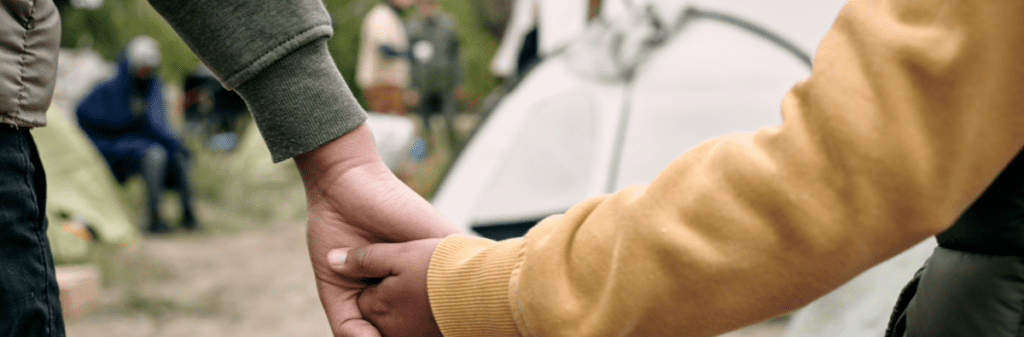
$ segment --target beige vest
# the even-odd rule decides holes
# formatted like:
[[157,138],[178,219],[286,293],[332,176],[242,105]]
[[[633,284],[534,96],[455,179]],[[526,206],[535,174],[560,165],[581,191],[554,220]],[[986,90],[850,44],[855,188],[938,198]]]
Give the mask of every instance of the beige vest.
[[33,127],[46,125],[45,112],[50,104],[54,88],[61,31],[60,18],[52,0],[2,0],[6,11],[0,11],[0,52],[0,122],[23,127]]

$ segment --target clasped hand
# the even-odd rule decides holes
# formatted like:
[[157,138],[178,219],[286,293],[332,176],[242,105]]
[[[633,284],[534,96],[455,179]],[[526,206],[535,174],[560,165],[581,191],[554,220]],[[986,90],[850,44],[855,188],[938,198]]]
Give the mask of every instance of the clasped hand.
[[[402,335],[406,323],[401,316],[389,321],[384,313],[395,298],[377,295],[389,295],[374,289],[387,289],[398,280],[404,285],[415,276],[423,280],[419,287],[425,303],[425,275],[406,271],[411,264],[391,267],[395,280],[390,281],[388,275],[370,276],[383,278],[381,282],[371,286],[365,282],[367,273],[352,274],[350,269],[342,269],[343,274],[335,272],[327,260],[328,252],[334,249],[360,247],[378,243],[403,242],[429,238],[440,238],[460,232],[422,198],[396,178],[379,158],[369,128],[363,125],[319,147],[294,158],[306,189],[308,227],[307,238],[318,292],[335,336],[359,336]],[[366,311],[371,319],[379,320],[377,328],[363,317],[359,304],[371,305],[374,310]],[[433,248],[420,260],[424,273]],[[363,258],[362,250],[356,250],[357,261],[377,261]],[[425,332],[415,330],[404,334],[421,335]],[[430,318],[429,303],[424,305],[426,314]],[[369,251],[374,252],[376,246],[369,246]],[[366,253],[366,257],[378,256]],[[436,326],[431,317],[430,324]],[[381,300],[373,303],[370,299]]]
[[432,255],[441,239],[428,239],[396,244],[374,244],[352,249],[344,248],[330,251],[327,258],[333,270],[341,276],[354,282],[361,282],[366,286],[356,299],[363,318],[370,321],[385,336],[442,336],[430,308],[427,292],[427,270]]

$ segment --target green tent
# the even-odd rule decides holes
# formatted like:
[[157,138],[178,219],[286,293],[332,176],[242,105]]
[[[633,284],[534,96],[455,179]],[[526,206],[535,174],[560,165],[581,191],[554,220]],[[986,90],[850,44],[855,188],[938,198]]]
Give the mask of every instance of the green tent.
[[47,126],[33,129],[32,134],[36,141],[46,173],[47,183],[47,215],[50,222],[48,233],[55,259],[59,261],[74,261],[84,257],[88,249],[88,235],[75,235],[76,224],[87,224],[97,240],[109,244],[125,245],[136,240],[140,234],[130,218],[116,191],[116,183],[106,163],[88,138],[70,118],[67,112],[55,105],[47,113]]
[[222,191],[224,199],[235,210],[267,220],[290,220],[301,219],[306,212],[304,193],[300,176],[291,159],[276,164],[272,162],[271,155],[264,142],[255,123],[248,123],[241,135],[237,146],[232,152],[226,169],[227,175]]
[[278,164],[273,164],[271,155],[265,144],[255,123],[247,123],[245,129],[241,134],[238,145],[234,150],[228,169],[231,179],[228,184],[242,184],[287,183],[296,181],[297,173],[293,163],[290,159]]

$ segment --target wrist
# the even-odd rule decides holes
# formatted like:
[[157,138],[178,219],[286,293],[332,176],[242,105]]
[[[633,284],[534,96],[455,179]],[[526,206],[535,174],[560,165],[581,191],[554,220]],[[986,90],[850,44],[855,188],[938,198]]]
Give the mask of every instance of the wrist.
[[353,174],[364,175],[390,175],[390,172],[379,157],[371,130],[366,124],[362,124],[354,129],[314,149],[298,155],[294,159],[307,193],[340,181],[344,176]]
[[378,155],[372,133],[364,124],[349,132],[315,149],[294,157],[306,190],[307,207],[311,213],[320,216],[328,215],[345,223],[367,230],[384,242],[397,242],[428,238],[443,237],[460,231],[453,226],[424,199],[395,177]]

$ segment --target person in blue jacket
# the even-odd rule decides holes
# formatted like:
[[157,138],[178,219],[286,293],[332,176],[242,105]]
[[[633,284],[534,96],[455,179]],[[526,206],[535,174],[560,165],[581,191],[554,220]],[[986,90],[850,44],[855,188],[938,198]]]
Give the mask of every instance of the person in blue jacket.
[[189,153],[168,125],[162,82],[155,72],[160,63],[160,53],[158,43],[149,36],[138,36],[131,40],[122,52],[117,67],[117,73],[113,78],[99,85],[79,103],[76,112],[79,124],[101,153],[119,182],[123,182],[136,173],[141,174],[145,183],[147,202],[145,229],[153,233],[169,232],[170,228],[161,218],[159,210],[160,199],[166,186],[179,190],[182,203],[182,225],[187,229],[197,229],[197,223],[192,206],[187,162]]

